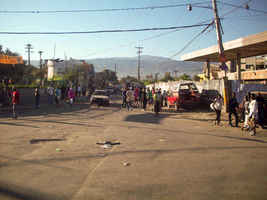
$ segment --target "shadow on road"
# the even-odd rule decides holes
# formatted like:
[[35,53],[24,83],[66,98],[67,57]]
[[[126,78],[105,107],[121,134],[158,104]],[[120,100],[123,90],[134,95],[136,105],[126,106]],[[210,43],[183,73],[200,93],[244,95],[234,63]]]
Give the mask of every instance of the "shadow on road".
[[131,122],[144,123],[148,123],[159,124],[161,120],[168,117],[170,115],[165,113],[164,114],[160,114],[156,115],[153,113],[145,113],[143,114],[136,114],[128,115],[124,120],[124,121]]

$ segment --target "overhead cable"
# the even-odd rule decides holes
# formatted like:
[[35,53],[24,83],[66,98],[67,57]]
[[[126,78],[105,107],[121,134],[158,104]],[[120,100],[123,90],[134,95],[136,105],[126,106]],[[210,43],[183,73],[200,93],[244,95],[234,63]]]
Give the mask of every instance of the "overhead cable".
[[73,34],[88,34],[107,33],[115,33],[128,32],[132,32],[151,31],[168,30],[179,29],[183,29],[188,28],[199,27],[209,25],[207,24],[195,24],[195,25],[177,26],[168,27],[154,28],[133,29],[127,29],[109,30],[90,31],[79,31],[61,32],[9,32],[1,31],[0,34],[4,34],[19,35],[54,35]]
[[[127,11],[148,10],[159,9],[171,8],[187,6],[188,4],[183,3],[183,4],[166,5],[160,6],[155,6],[141,7],[123,8],[104,9],[88,9],[70,10],[28,10],[20,11],[4,10],[0,10],[0,13],[5,14],[41,14],[60,13],[80,13],[99,12],[108,12]],[[200,7],[207,8],[204,6],[200,6],[198,5],[209,3],[209,1],[201,1],[203,2],[198,2],[190,4],[192,5]]]
[[211,23],[206,26],[203,30],[196,35],[187,43],[186,44],[183,48],[176,53],[169,58],[171,58],[175,57],[183,52],[187,47],[191,45],[191,43],[195,40],[205,32],[206,32],[209,27],[214,24],[214,21],[211,22]]

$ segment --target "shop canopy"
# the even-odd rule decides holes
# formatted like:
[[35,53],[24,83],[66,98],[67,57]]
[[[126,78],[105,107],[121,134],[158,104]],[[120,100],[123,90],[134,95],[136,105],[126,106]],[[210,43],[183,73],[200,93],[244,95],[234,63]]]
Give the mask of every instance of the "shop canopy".
[[2,54],[0,54],[0,64],[23,64],[23,58],[20,56],[10,56]]
[[[236,59],[238,55],[238,57],[243,58],[262,55],[267,54],[267,31],[263,32],[252,35],[227,42],[223,43],[224,50],[225,56],[227,61]],[[186,61],[194,61],[203,62],[207,61],[214,62],[219,62],[218,45],[217,45],[207,48],[203,49],[186,54],[182,56],[181,55],[181,60]]]

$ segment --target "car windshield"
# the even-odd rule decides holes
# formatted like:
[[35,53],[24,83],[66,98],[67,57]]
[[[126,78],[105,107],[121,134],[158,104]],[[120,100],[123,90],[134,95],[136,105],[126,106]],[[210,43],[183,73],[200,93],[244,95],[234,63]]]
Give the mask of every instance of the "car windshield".
[[96,91],[95,90],[94,95],[102,95],[107,96],[106,92],[104,91]]

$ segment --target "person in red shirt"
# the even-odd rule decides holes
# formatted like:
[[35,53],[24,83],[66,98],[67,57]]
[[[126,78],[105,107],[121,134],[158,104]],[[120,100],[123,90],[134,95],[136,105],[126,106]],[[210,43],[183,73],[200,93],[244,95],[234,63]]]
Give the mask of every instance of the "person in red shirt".
[[13,112],[13,118],[17,119],[16,107],[18,103],[19,105],[19,92],[15,89],[17,88],[13,88],[12,97]]

